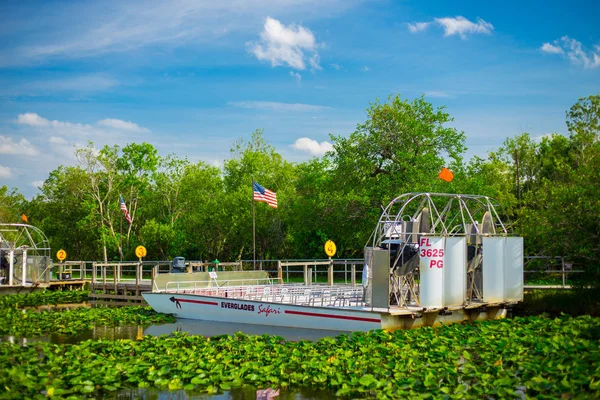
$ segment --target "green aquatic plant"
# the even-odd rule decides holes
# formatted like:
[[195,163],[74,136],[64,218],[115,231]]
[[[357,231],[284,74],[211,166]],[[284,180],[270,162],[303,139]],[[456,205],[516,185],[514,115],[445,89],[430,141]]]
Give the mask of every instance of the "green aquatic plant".
[[35,343],[25,347],[0,342],[0,385],[6,398],[58,396],[94,397],[128,387],[149,388],[215,393],[245,386],[260,388],[273,387],[283,391],[301,388],[320,388],[340,397],[361,398],[525,398],[596,398],[600,396],[600,319],[589,317],[574,318],[563,316],[559,318],[530,317],[443,326],[406,331],[355,333],[314,341],[289,342],[278,336],[249,336],[242,334],[209,338],[178,333],[165,337],[145,336],[142,340],[87,341],[74,345]]
[[34,337],[49,334],[78,334],[98,326],[105,326],[112,327],[130,325],[140,325],[144,326],[172,322],[176,319],[170,315],[160,314],[147,307],[96,308],[80,307],[61,310],[57,309],[39,310],[31,309],[39,306],[65,304],[78,304],[88,300],[89,291],[38,291],[33,293],[0,296],[0,311],[2,315],[2,324],[0,324],[0,337],[9,335],[16,337]]
[[24,294],[13,294],[0,296],[0,310],[8,308],[12,308],[35,307],[44,305],[73,304],[81,303],[87,301],[90,292],[85,290],[53,291],[42,290]]
[[28,309],[7,308],[2,310],[2,324],[0,324],[0,337],[8,335],[18,337],[33,337],[52,333],[59,334],[78,334],[98,326],[105,326],[112,327],[130,325],[140,325],[145,326],[155,324],[161,324],[175,321],[174,316],[156,313],[149,307],[94,308],[80,307],[75,309],[37,311]]

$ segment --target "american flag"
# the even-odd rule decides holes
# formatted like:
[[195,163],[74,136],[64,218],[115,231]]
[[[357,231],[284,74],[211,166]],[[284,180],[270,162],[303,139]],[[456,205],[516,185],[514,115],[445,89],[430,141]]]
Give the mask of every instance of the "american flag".
[[276,192],[266,189],[257,183],[253,181],[253,200],[260,202],[266,202],[269,206],[273,208],[277,208],[277,203]]
[[124,212],[126,220],[131,224],[132,224],[132,220],[124,200],[122,196],[120,196],[120,209]]

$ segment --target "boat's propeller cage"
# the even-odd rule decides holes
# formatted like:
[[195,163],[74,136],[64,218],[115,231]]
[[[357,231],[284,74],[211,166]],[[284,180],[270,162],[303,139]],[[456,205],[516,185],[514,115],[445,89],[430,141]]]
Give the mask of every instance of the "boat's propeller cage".
[[41,230],[31,225],[19,223],[0,223],[0,285],[19,285],[26,286],[49,280],[50,270],[52,263],[49,242],[47,238]]
[[484,196],[428,193],[409,193],[395,198],[384,210],[365,250],[365,266],[368,270],[365,297],[366,301],[377,307],[395,305],[403,307],[440,308],[464,305],[475,302],[498,303],[522,300],[523,241],[521,237],[509,237],[509,227],[500,217],[501,208],[494,200]]

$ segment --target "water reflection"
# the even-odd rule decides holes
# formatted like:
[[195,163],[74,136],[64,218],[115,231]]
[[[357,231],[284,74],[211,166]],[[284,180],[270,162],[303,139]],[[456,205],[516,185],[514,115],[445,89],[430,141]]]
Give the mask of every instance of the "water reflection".
[[329,399],[335,397],[333,393],[324,390],[320,391],[316,390],[304,390],[291,392],[268,390],[258,390],[251,388],[242,388],[224,392],[221,394],[214,394],[196,393],[192,391],[179,390],[173,391],[154,389],[125,389],[116,393],[108,394],[97,398],[108,400],[132,400],[136,399],[149,400],[244,400],[302,400]]
[[49,342],[53,344],[76,344],[86,340],[107,340],[130,339],[140,338],[143,334],[143,327],[139,326],[131,325],[130,326],[112,327],[101,326],[75,334],[68,335],[55,333],[31,338],[27,338],[8,336],[0,340],[8,341],[14,344],[18,344],[23,346],[29,343],[40,342]]
[[238,331],[250,335],[275,335],[280,336],[289,341],[295,341],[306,340],[315,341],[325,337],[334,337],[347,332],[296,328],[266,326],[260,325],[231,323],[183,319],[179,319],[174,323],[144,327],[134,325],[115,327],[100,326],[74,335],[53,334],[30,338],[18,338],[9,336],[2,339],[21,346],[36,342],[49,342],[55,344],[75,344],[87,340],[99,340],[140,339],[145,335],[160,336],[169,335],[175,332],[187,332],[188,334],[209,337],[223,335],[232,335]]
[[170,334],[174,332],[186,332],[193,335],[201,335],[207,337],[222,335],[231,335],[237,332],[241,332],[250,335],[263,335],[263,334],[280,336],[289,341],[309,340],[314,341],[326,337],[334,337],[347,332],[283,327],[279,327],[259,325],[195,320],[183,319],[179,319],[174,323],[150,326],[144,329],[144,334],[156,336]]

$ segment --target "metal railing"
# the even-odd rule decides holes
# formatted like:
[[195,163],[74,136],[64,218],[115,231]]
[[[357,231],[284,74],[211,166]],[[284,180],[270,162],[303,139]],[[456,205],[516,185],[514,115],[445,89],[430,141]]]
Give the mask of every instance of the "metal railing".
[[245,281],[265,281],[264,284],[246,284],[241,280],[230,280],[226,282],[228,286],[220,285],[215,281],[177,282],[167,282],[165,293],[191,294],[222,298],[230,300],[234,299],[269,302],[274,303],[328,307],[364,307],[362,286],[354,287],[346,285],[340,285],[332,286],[315,284],[311,285],[297,284],[277,284],[271,279],[249,279]]
[[[570,274],[578,274],[585,271],[573,269],[573,263],[565,259],[565,256],[524,256],[524,287],[527,289],[569,289],[572,287],[568,282]],[[560,277],[560,284],[543,283],[537,284],[531,282],[532,276],[543,277]],[[526,282],[530,277],[530,283]]]
[[156,291],[174,292],[178,293],[182,292],[191,291],[195,292],[200,291],[216,291],[223,290],[227,291],[231,287],[237,287],[257,285],[262,286],[272,286],[274,281],[270,278],[250,278],[246,279],[222,280],[217,279],[193,281],[170,281],[165,284],[165,290],[160,290],[155,286]]
[[[573,264],[565,256],[525,256],[524,261],[524,282],[525,288],[560,288],[569,289],[575,276],[585,271],[573,268]],[[239,262],[218,264],[224,270],[245,270],[253,270],[254,265],[258,268],[267,271],[272,278],[278,277],[278,262],[282,266],[281,277],[283,282],[305,282],[305,266],[310,269],[310,282],[327,282],[329,270],[329,260],[325,259],[307,260],[291,260],[258,260],[254,264],[252,260],[243,260]],[[62,263],[54,263],[51,269],[50,281],[54,281],[66,279],[92,281],[94,261],[66,261]],[[333,259],[333,271],[335,283],[354,285],[361,282],[363,259]],[[171,271],[170,261],[143,261],[139,279],[150,280],[152,276],[152,271],[155,267],[157,273],[165,273]],[[137,273],[129,262],[122,262],[122,267],[118,269],[117,281],[134,281]],[[205,270],[214,264],[197,261],[187,261],[193,270],[198,269]],[[96,282],[102,279],[101,271],[97,269]],[[112,281],[112,271],[108,271],[109,275]],[[536,280],[543,281],[538,284]]]

